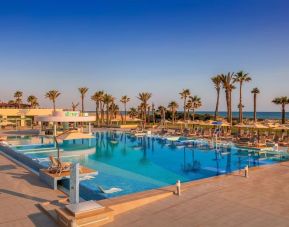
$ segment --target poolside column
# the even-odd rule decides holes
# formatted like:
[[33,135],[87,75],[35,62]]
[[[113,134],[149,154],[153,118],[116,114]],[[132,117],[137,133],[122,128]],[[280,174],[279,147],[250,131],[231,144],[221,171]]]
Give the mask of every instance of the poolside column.
[[21,127],[26,126],[25,121],[25,115],[21,115],[20,118],[20,125]]
[[70,199],[70,204],[78,204],[79,202],[79,163],[75,163],[71,169],[70,174],[70,194],[69,201]]
[[53,124],[53,135],[56,136],[57,136],[57,126],[55,121]]
[[88,125],[88,133],[91,134],[91,122],[89,122]]

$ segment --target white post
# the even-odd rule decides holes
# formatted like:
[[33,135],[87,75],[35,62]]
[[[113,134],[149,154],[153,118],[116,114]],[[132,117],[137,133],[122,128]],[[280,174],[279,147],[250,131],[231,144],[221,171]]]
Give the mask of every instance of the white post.
[[176,195],[180,196],[181,194],[181,184],[179,179],[176,184],[177,192],[176,190]]
[[89,122],[88,127],[89,134],[91,134],[91,122]]
[[53,124],[53,135],[56,136],[57,136],[57,126],[55,122]]
[[69,200],[70,198],[70,204],[78,204],[79,202],[79,163],[74,163],[72,167],[70,173],[70,195]]
[[248,178],[249,176],[249,169],[248,165],[247,165],[244,170],[245,172],[245,177]]

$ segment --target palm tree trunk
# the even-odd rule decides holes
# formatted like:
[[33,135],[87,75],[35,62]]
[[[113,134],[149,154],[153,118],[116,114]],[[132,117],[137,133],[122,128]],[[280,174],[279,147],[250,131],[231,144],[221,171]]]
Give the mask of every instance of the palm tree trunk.
[[217,89],[217,98],[215,112],[214,120],[216,121],[217,119],[218,113],[219,103],[220,93],[220,89]]
[[282,104],[282,124],[285,124],[286,119],[285,114],[286,114],[285,111],[285,104]]
[[240,82],[240,89],[239,92],[240,92],[239,96],[240,94],[239,99],[239,123],[242,123],[243,121],[243,115],[242,108],[243,110],[242,101],[242,82]]
[[96,107],[96,114],[97,124],[99,127],[99,106],[100,104],[98,100]]
[[84,109],[84,97],[82,95],[81,99],[82,103],[82,115],[83,117]]
[[184,113],[183,111],[184,116],[183,117],[185,122],[186,118],[186,98],[184,98]]
[[109,125],[109,107],[107,103],[106,108],[106,124]]
[[126,123],[126,117],[127,113],[126,102],[124,105],[125,113],[125,117],[124,115],[125,121],[125,125]]
[[104,122],[104,103],[101,103],[101,124],[105,123]]
[[56,110],[56,105],[54,100],[53,102],[53,107],[54,113]]
[[254,94],[254,122],[258,121],[257,120],[256,111],[256,108],[257,96],[258,95]]
[[146,123],[146,113],[147,115],[146,110],[146,105],[148,104],[144,103],[143,113],[143,117],[144,127],[145,129]]
[[229,95],[229,111],[230,121],[229,121],[232,125],[232,93],[230,90]]
[[95,119],[97,126],[98,124],[98,102],[96,102],[96,106],[95,113],[96,115]]
[[147,113],[147,123],[150,124],[150,106],[148,106]]
[[195,118],[195,108],[192,108],[192,109],[193,114],[192,112],[193,120],[194,122]]
[[230,121],[230,104],[229,91],[227,90],[224,92],[226,93],[226,97],[227,111],[227,119],[228,123],[232,123]]

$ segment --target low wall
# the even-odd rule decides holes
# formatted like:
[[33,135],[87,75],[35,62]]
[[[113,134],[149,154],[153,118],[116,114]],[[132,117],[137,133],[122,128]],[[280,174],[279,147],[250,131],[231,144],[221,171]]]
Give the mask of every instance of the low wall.
[[0,151],[1,151],[11,157],[23,164],[38,172],[39,172],[40,169],[44,167],[40,165],[40,164],[34,161],[30,158],[26,156],[23,154],[19,153],[15,151],[9,147],[4,146],[0,145]]

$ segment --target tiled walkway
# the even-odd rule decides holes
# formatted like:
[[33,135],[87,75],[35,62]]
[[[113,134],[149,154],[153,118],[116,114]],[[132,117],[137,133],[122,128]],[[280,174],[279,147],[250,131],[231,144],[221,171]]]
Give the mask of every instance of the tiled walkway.
[[239,175],[216,178],[211,182],[199,184],[192,187],[186,191],[179,197],[173,196],[163,200],[152,203],[116,217],[114,222],[108,225],[113,227],[120,226],[132,226],[136,227],[143,226],[147,226],[151,227],[158,226],[164,226],[168,227],[173,226],[224,226],[228,227],[245,226],[263,226],[270,226],[274,227],[281,226],[289,226],[289,163],[285,163],[263,168],[255,171],[251,171],[249,179]]
[[56,226],[55,223],[38,208],[37,204],[50,200],[48,201],[59,199],[64,197],[64,194],[58,191],[54,191],[48,188],[42,183],[39,181],[37,176],[12,162],[0,154],[0,227],[18,227],[34,226],[49,227]]

